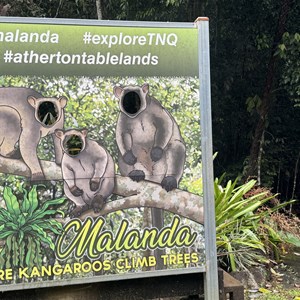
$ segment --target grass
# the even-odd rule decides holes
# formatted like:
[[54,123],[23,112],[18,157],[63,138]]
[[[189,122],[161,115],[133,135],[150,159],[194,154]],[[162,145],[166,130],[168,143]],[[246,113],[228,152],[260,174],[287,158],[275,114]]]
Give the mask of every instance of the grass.
[[[300,300],[300,288],[287,289],[280,285],[279,286],[275,286],[277,287],[272,289],[274,290],[264,290],[264,294],[263,292],[259,297],[253,297],[251,298],[251,295],[248,291],[246,294],[245,300],[252,299],[263,300]],[[256,292],[255,296],[258,294]]]

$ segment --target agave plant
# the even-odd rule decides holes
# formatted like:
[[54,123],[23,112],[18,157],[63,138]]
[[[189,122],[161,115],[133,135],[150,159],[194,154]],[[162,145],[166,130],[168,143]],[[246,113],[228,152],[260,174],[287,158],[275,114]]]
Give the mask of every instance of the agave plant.
[[[220,261],[225,263],[232,271],[252,265],[257,262],[267,260],[262,254],[266,253],[266,239],[276,248],[281,241],[271,227],[262,222],[267,216],[292,202],[287,202],[276,206],[271,209],[258,211],[258,208],[262,207],[267,202],[277,195],[268,196],[266,191],[247,197],[244,196],[255,186],[256,181],[252,180],[240,186],[237,186],[237,180],[228,182],[224,189],[221,185],[222,178],[216,179],[214,184],[216,213],[216,226],[217,244],[218,252],[221,258]],[[262,226],[267,235],[262,236]]]
[[20,203],[17,198],[13,193],[10,187],[4,187],[3,198],[7,209],[0,207],[0,237],[5,243],[0,252],[0,269],[6,268],[29,267],[34,266],[41,267],[45,253],[44,246],[53,250],[55,246],[53,242],[51,234],[60,234],[62,231],[62,225],[57,220],[48,218],[59,213],[64,214],[60,211],[48,207],[62,204],[66,198],[60,198],[47,201],[40,206],[38,199],[37,186],[33,186],[29,192],[23,188],[23,199]]

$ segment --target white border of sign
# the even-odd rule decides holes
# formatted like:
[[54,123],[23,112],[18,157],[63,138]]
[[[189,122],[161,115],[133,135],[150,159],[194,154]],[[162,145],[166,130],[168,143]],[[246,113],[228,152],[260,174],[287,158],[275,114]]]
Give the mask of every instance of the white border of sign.
[[[198,18],[195,23],[161,22],[114,21],[104,20],[51,19],[35,18],[0,17],[0,23],[7,23],[38,24],[75,25],[104,26],[137,27],[178,28],[198,28],[198,38],[199,78],[200,85],[199,90],[201,130],[202,163],[204,208],[205,240],[205,244],[206,262],[205,266],[198,268],[174,270],[148,271],[149,272],[121,275],[112,275],[93,278],[77,279],[73,279],[71,283],[64,281],[52,283],[47,282],[43,283],[31,283],[29,288],[43,288],[62,285],[73,284],[78,284],[140,278],[181,274],[196,273],[205,272],[205,300],[219,300],[219,295],[217,265],[216,244],[215,211],[213,181],[213,163],[212,140],[211,111],[210,72],[209,37],[209,25],[208,18],[204,17]],[[27,284],[20,284],[11,286],[1,286],[1,290],[4,291],[28,288]]]

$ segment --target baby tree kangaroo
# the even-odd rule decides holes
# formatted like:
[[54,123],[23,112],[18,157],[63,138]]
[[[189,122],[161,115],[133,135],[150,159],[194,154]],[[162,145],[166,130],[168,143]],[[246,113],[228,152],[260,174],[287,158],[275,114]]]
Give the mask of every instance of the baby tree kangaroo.
[[27,88],[0,88],[0,155],[9,158],[22,158],[30,170],[31,174],[31,180],[43,180],[44,176],[37,154],[37,148],[41,138],[51,133],[54,141],[56,163],[60,164],[62,157],[62,151],[58,140],[54,133],[56,129],[63,128],[64,118],[64,108],[67,103],[66,97],[54,98],[46,98],[34,90]]
[[112,158],[106,150],[96,142],[87,138],[87,130],[77,130],[73,129],[68,131],[58,130],[55,131],[56,136],[61,140],[61,147],[64,152],[61,165],[62,172],[64,183],[64,191],[66,195],[71,201],[75,203],[76,207],[71,213],[72,216],[78,216],[87,209],[92,208],[96,213],[100,211],[106,200],[113,192],[115,181],[114,163]]

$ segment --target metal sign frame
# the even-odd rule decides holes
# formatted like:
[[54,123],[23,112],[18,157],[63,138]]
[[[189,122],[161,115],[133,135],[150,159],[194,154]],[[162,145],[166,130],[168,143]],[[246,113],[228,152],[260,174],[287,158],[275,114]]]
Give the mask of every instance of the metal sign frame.
[[6,285],[0,287],[1,291],[16,289],[46,287],[70,284],[76,284],[100,281],[108,281],[135,278],[149,277],[202,272],[205,273],[205,299],[210,300],[215,300],[219,299],[217,267],[215,215],[213,181],[213,164],[212,141],[211,114],[210,70],[209,41],[209,23],[208,18],[200,17],[193,23],[176,23],[154,22],[113,21],[83,20],[57,19],[0,17],[0,23],[32,24],[67,25],[120,27],[141,28],[197,28],[198,32],[198,57],[199,83],[200,81],[199,91],[201,130],[203,193],[204,214],[205,250],[206,261],[204,267],[188,269],[151,271],[126,275],[113,275],[94,278],[74,279],[70,282],[63,281],[52,283],[47,282],[43,283],[38,283],[32,282],[29,287],[21,284],[12,286]]

